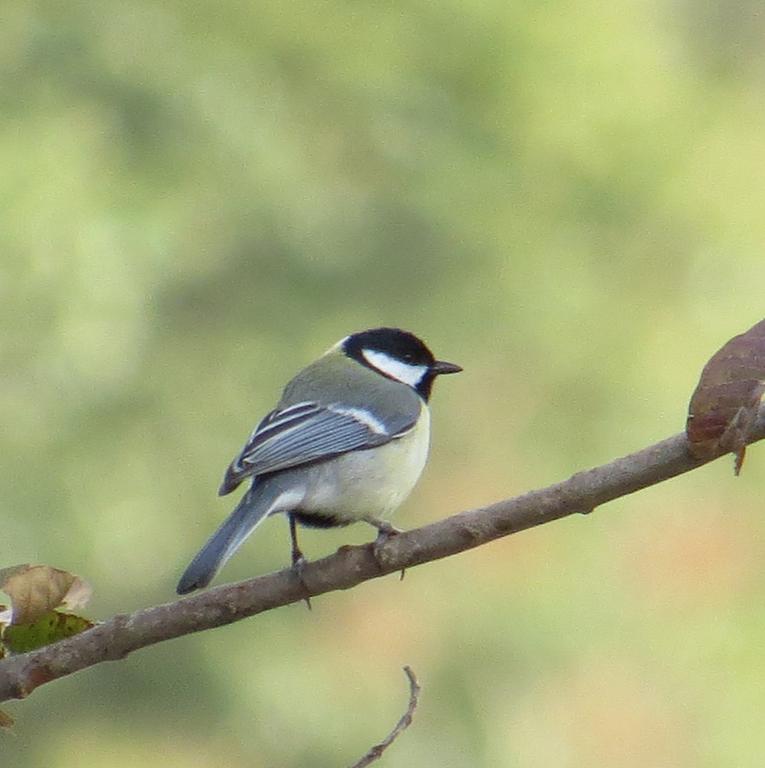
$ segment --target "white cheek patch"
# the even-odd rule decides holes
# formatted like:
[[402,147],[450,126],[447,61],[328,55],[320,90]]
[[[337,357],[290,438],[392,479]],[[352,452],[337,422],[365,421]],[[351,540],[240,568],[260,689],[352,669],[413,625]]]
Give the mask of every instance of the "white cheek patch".
[[412,387],[416,387],[422,380],[428,371],[428,367],[424,365],[414,365],[408,364],[401,360],[391,357],[383,352],[367,349],[363,349],[362,354],[369,364],[384,374]]

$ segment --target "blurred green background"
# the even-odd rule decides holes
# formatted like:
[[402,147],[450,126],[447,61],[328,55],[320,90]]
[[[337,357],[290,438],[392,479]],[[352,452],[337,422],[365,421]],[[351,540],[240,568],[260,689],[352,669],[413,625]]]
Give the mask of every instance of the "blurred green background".
[[[235,500],[214,495],[224,468],[289,376],[350,330],[397,323],[422,335],[440,356],[463,364],[465,373],[435,388],[433,448],[428,472],[395,520],[406,528],[552,482],[680,431],[700,368],[721,343],[764,317],[765,16],[752,0],[572,2],[152,2],[4,0],[0,9],[0,518],[1,564],[44,562],[77,572],[95,585],[90,615],[99,618],[171,599],[179,573]],[[18,720],[14,734],[0,734],[0,764],[14,768],[347,766],[387,732],[406,706],[405,663],[413,665],[424,687],[418,718],[380,765],[421,767],[760,766],[765,748],[765,520],[762,513],[764,449],[754,447],[738,480],[728,459],[598,510],[521,534],[469,553],[316,600],[311,614],[300,604],[222,629],[173,641],[45,687],[9,710]],[[287,525],[273,519],[228,564],[217,583],[282,568],[288,561]],[[309,558],[370,539],[370,530],[361,527],[302,536]]]

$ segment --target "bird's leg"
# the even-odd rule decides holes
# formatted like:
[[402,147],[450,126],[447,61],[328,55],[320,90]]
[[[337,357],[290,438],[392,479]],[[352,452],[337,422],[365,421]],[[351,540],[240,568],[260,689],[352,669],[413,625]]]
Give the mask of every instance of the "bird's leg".
[[[380,557],[380,549],[390,537],[403,533],[403,530],[394,526],[388,521],[373,517],[367,517],[363,519],[377,529],[378,533],[373,546],[373,554],[378,564],[382,567],[383,563]],[[403,580],[405,573],[405,568],[400,571],[400,579]]]
[[297,522],[294,514],[288,513],[291,541],[291,560],[293,568],[301,568],[305,563],[305,558],[299,547],[297,537]]
[[291,555],[292,569],[300,581],[306,593],[304,600],[309,610],[312,608],[307,586],[303,577],[303,571],[306,563],[306,559],[299,547],[297,539],[297,522],[294,514],[288,513],[291,542]]

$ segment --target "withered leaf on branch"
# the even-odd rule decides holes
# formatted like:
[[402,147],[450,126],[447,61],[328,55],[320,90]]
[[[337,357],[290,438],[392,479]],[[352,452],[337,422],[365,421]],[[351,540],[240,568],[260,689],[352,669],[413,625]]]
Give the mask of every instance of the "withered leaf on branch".
[[51,610],[61,607],[71,609],[83,606],[90,597],[91,589],[82,579],[68,572],[45,565],[22,565],[0,570],[0,589],[11,597],[12,619],[11,624],[16,625],[31,624]]
[[736,456],[735,473],[739,474],[744,458],[746,446],[752,435],[760,403],[765,393],[765,319],[744,333],[733,338],[714,354],[705,366],[690,402],[686,430],[691,455],[700,459],[710,458],[723,451],[733,452]]
[[59,610],[78,608],[86,604],[92,592],[87,582],[68,572],[45,565],[34,565],[24,564],[0,570],[0,589],[11,597],[11,608],[0,611],[0,658],[7,653],[23,653],[78,633],[93,626],[91,620]]

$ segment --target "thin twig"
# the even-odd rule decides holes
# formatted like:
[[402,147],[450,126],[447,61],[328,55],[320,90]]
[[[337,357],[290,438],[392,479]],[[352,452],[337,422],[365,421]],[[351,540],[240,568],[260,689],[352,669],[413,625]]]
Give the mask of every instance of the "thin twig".
[[[0,702],[30,695],[38,686],[106,661],[116,661],[139,649],[188,634],[228,624],[282,606],[333,591],[352,588],[362,582],[471,549],[508,535],[570,515],[588,512],[609,501],[695,469],[718,457],[695,459],[689,453],[684,432],[666,440],[593,469],[577,473],[565,481],[484,507],[456,514],[426,526],[389,537],[384,543],[342,547],[332,555],[306,564],[298,577],[291,568],[238,583],[220,586],[180,600],[113,617],[87,631],[32,652],[0,659]],[[763,405],[750,443],[765,437],[765,409]]]
[[403,669],[409,681],[410,693],[408,707],[394,728],[383,741],[373,746],[360,760],[353,764],[350,768],[364,768],[379,759],[387,748],[409,727],[418,704],[421,688],[413,670],[407,665]]

